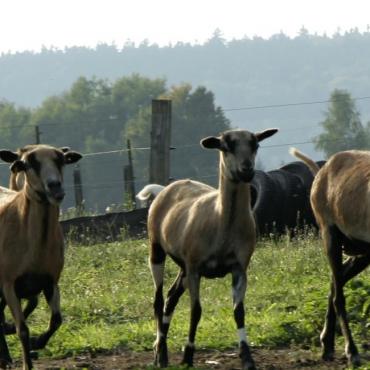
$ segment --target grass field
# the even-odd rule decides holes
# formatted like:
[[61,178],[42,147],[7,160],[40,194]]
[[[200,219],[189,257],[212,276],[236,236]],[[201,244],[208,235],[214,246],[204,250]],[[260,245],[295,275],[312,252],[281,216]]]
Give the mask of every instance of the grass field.
[[[147,239],[89,246],[69,245],[66,254],[66,265],[61,282],[62,302],[64,322],[45,350],[40,352],[40,357],[63,357],[89,352],[98,352],[119,347],[139,351],[151,350],[155,335],[152,306],[153,298],[153,286],[147,262],[148,252]],[[306,237],[293,242],[283,240],[278,243],[268,240],[259,243],[250,267],[246,302],[247,316],[246,321],[250,345],[276,348],[293,346],[318,351],[318,337],[323,324],[329,284],[328,267],[319,241],[313,237]],[[197,335],[197,348],[225,349],[237,347],[235,326],[232,313],[230,277],[222,279],[202,280],[201,297],[203,312]],[[359,347],[370,344],[370,272],[368,268],[364,273],[348,284],[346,289],[347,303],[353,334]],[[186,341],[188,328],[189,300],[186,293],[177,307],[169,334],[169,351],[179,351]],[[49,313],[44,301],[30,319],[30,328],[33,333],[42,331],[48,325]],[[178,268],[168,259],[166,271],[166,288],[172,283]],[[13,357],[19,357],[20,349],[17,338],[10,336],[9,341]],[[343,349],[343,341],[340,336],[337,340],[337,347]],[[370,362],[362,368],[370,368]]]

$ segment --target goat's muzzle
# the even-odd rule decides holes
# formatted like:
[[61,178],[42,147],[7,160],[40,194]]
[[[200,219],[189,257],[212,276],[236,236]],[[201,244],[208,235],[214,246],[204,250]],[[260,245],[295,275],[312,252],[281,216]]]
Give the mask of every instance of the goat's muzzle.
[[255,172],[253,167],[250,167],[246,168],[241,169],[243,170],[238,170],[237,173],[237,177],[238,181],[243,182],[249,182],[253,179]]
[[48,189],[47,194],[48,198],[56,202],[56,203],[60,203],[63,201],[65,194],[65,192],[60,181],[52,181],[47,183],[47,187]]

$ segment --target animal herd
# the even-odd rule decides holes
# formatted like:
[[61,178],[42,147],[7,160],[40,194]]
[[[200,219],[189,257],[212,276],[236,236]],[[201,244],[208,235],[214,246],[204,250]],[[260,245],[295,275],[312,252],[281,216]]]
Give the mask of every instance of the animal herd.
[[[350,365],[360,365],[360,357],[349,327],[343,290],[345,283],[365,269],[370,263],[370,152],[356,150],[337,153],[326,162],[315,162],[295,148],[290,152],[300,160],[266,173],[255,169],[255,160],[260,142],[276,134],[277,128],[254,133],[244,130],[231,130],[203,139],[200,145],[206,149],[216,149],[219,153],[219,183],[217,188],[192,180],[178,180],[167,186],[148,185],[137,196],[144,201],[153,196],[148,215],[149,263],[155,289],[153,306],[156,325],[156,339],[154,344],[155,366],[168,367],[167,336],[174,311],[181,296],[188,288],[191,305],[188,338],[183,355],[183,365],[193,366],[196,331],[202,312],[199,290],[201,278],[216,278],[231,274],[234,317],[239,343],[239,354],[243,370],[257,369],[249,347],[245,326],[244,299],[247,287],[247,269],[255,248],[257,234],[288,233],[293,235],[298,226],[305,225],[318,225],[324,242],[324,247],[332,274],[332,279],[324,327],[320,336],[325,361],[334,358],[336,322],[338,318],[345,342],[345,351]],[[75,163],[81,159],[82,155],[70,149],[38,144],[27,146],[16,151],[0,150],[0,159],[10,164],[10,188],[0,187],[0,368],[7,368],[12,362],[5,335],[17,332],[22,346],[24,370],[33,369],[31,351],[44,348],[62,322],[58,283],[64,264],[64,241],[58,218],[60,205],[65,195],[63,187],[63,169],[65,165]],[[44,333],[36,337],[30,335],[26,319],[36,307],[41,292],[45,297],[51,312],[49,327]],[[180,267],[178,274],[164,300],[163,293],[165,262],[168,256]],[[15,324],[5,322],[4,310],[8,306]],[[27,306],[22,310],[21,299],[27,299]],[[343,261],[343,253],[349,257]]]

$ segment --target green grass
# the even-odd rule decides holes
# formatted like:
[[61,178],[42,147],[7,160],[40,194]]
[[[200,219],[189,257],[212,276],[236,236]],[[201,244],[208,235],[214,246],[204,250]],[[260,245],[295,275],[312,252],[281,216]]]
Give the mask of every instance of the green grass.
[[[138,351],[151,350],[155,335],[155,327],[153,319],[153,285],[147,262],[148,250],[146,239],[120,243],[102,244],[87,247],[81,246],[69,246],[66,253],[66,263],[61,282],[61,291],[64,322],[45,350],[41,351],[40,356],[62,357],[90,351],[94,352],[122,347]],[[318,337],[323,324],[329,285],[329,272],[320,241],[310,237],[291,243],[283,240],[277,243],[269,240],[259,243],[248,272],[248,285],[246,301],[246,324],[249,341],[254,346],[319,346]],[[201,281],[201,298],[203,313],[197,334],[197,348],[236,348],[237,340],[231,302],[231,277]],[[346,287],[347,304],[353,334],[358,345],[370,342],[369,328],[370,320],[370,273],[369,268]],[[188,330],[189,306],[188,294],[184,294],[175,312],[169,335],[169,351],[178,351],[185,344]],[[48,308],[43,302],[29,320],[32,333],[40,332],[47,327],[49,316]],[[166,268],[166,289],[176,276],[177,268],[169,259]],[[11,336],[9,340],[12,354],[19,357],[20,349],[17,338]],[[337,347],[343,350],[343,341],[340,336],[337,340]]]

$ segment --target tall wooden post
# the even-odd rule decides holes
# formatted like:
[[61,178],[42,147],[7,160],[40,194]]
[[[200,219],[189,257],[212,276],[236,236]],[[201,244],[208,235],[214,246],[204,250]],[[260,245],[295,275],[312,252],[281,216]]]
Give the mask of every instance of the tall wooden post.
[[37,124],[35,127],[35,138],[36,144],[40,144],[41,140],[40,142],[40,137],[41,133],[39,129],[39,127]]
[[123,169],[124,175],[124,200],[125,206],[127,210],[131,210],[135,208],[135,193],[132,192],[132,182],[133,184],[132,172],[130,166],[131,165],[125,165]]
[[77,215],[80,216],[83,212],[84,208],[83,199],[83,193],[81,175],[80,168],[77,164],[73,172],[74,187],[75,199],[75,206]]
[[171,130],[171,100],[165,99],[156,99],[152,101],[152,120],[151,139],[150,162],[150,167],[149,182],[163,185],[167,185],[169,183],[170,171],[170,156]]
[[131,144],[130,140],[128,138],[127,142],[128,156],[128,171],[127,175],[129,179],[128,186],[128,193],[130,198],[133,205],[135,205],[135,193],[136,195],[135,188],[135,181],[133,163]]

